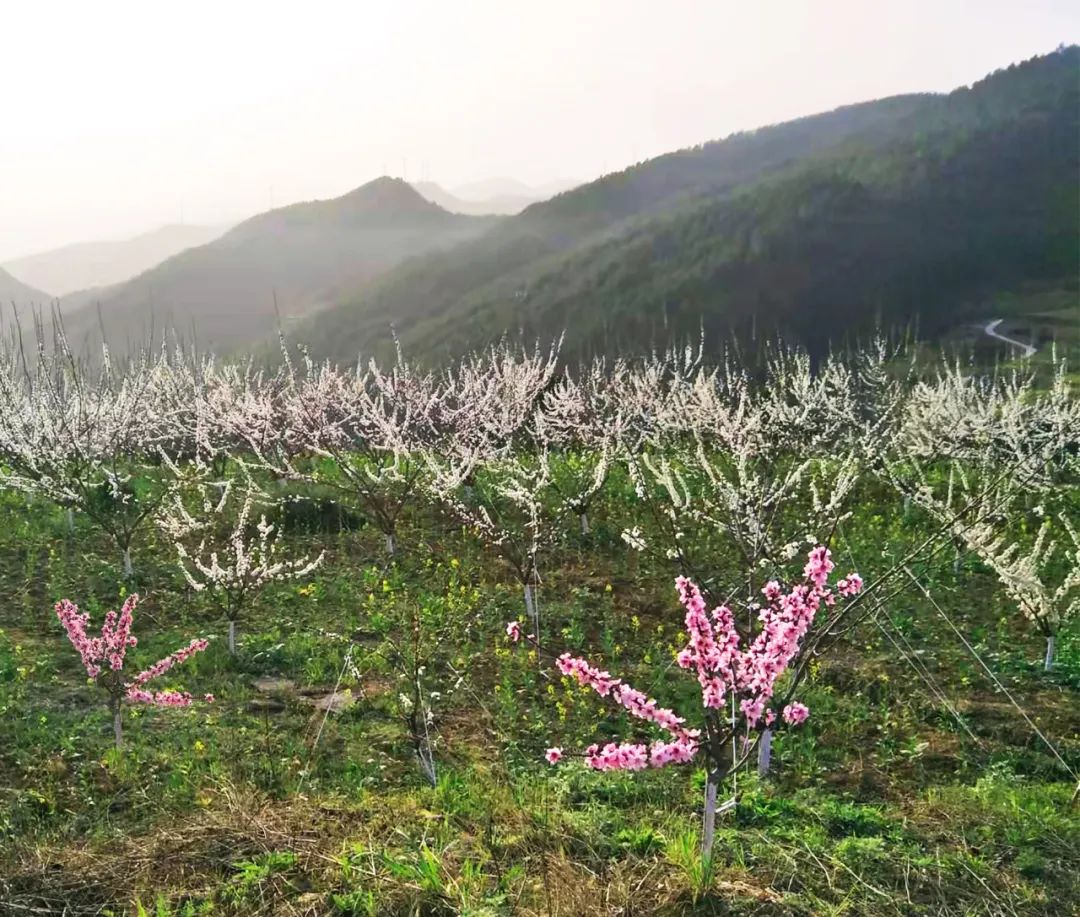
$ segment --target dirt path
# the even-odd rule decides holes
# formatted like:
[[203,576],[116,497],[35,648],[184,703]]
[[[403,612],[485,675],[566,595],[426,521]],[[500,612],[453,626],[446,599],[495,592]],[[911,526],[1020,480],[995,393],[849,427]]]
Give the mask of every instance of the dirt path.
[[984,333],[991,337],[1022,349],[1021,358],[1028,358],[1034,355],[1038,351],[1035,346],[1005,336],[998,333],[996,329],[1002,323],[1003,319],[997,319],[988,322],[984,328]]

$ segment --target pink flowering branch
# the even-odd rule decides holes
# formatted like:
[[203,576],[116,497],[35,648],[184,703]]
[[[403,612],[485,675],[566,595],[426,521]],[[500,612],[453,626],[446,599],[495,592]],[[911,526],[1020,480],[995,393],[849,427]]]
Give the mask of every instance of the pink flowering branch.
[[[715,823],[716,789],[721,777],[737,764],[726,744],[739,729],[739,719],[747,733],[759,729],[766,744],[771,740],[771,728],[778,718],[791,727],[803,724],[809,716],[809,708],[796,700],[786,704],[778,715],[773,703],[777,682],[802,652],[804,639],[821,608],[858,595],[864,585],[858,573],[851,573],[831,587],[827,583],[834,567],[828,548],[818,545],[808,555],[801,581],[786,589],[774,579],[762,588],[763,603],[750,606],[758,612],[756,632],[744,638],[739,632],[732,609],[724,604],[709,611],[698,586],[684,576],[676,579],[676,588],[685,612],[686,645],[675,658],[679,667],[694,674],[701,690],[701,729],[687,729],[686,719],[586,660],[564,652],[554,663],[561,673],[620,705],[636,718],[665,729],[671,739],[591,745],[584,752],[584,765],[597,771],[636,770],[688,763],[703,751],[707,757],[706,822],[703,845],[705,856],[710,855]],[[562,747],[548,748],[544,758],[553,765],[565,757]],[[520,625],[510,621],[505,630],[510,641],[518,642],[522,635]]]
[[[137,639],[131,635],[133,612],[139,600],[137,593],[127,598],[119,613],[109,610],[104,619],[100,636],[88,637],[89,615],[80,611],[77,605],[65,598],[56,604],[55,611],[72,645],[78,653],[89,678],[105,689],[109,696],[109,706],[114,716],[114,730],[117,748],[122,745],[121,706],[124,701],[164,707],[189,707],[193,700],[191,694],[174,690],[150,691],[143,686],[208,647],[206,639],[195,639],[189,644],[165,657],[138,674],[129,682],[121,676],[127,649],[137,645]],[[203,697],[208,702],[213,702],[213,696],[208,694]]]

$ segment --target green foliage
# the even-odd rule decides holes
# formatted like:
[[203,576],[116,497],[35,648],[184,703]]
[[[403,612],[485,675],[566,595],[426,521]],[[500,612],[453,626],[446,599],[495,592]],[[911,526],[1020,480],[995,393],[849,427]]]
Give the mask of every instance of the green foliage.
[[636,351],[704,330],[715,346],[736,335],[750,353],[775,329],[821,353],[828,344],[876,327],[919,323],[921,332],[939,334],[985,314],[987,299],[1035,284],[1061,290],[1075,304],[1080,218],[1075,183],[1080,163],[1080,100],[1076,80],[1080,49],[1074,46],[1006,69],[947,95],[903,96],[850,107],[663,156],[576,189],[506,221],[497,230],[451,251],[403,265],[346,304],[322,314],[297,334],[319,355],[348,361],[355,352],[390,348],[385,329],[392,325],[410,354],[438,361],[513,331],[547,340],[565,331],[568,355]]
[[[171,546],[149,538],[141,566],[145,596],[134,662],[153,659],[197,633],[213,637],[211,648],[186,665],[184,688],[216,695],[216,703],[186,710],[134,709],[123,753],[112,751],[108,713],[85,697],[80,671],[50,613],[54,599],[75,594],[98,616],[122,592],[108,541],[89,528],[73,534],[19,495],[1,494],[0,516],[0,698],[6,740],[0,747],[0,905],[64,901],[88,911],[178,915],[275,913],[410,914],[597,913],[600,906],[643,912],[933,913],[943,900],[973,912],[992,896],[1019,913],[1046,914],[1080,894],[1080,813],[1068,806],[1074,784],[918,593],[899,593],[886,604],[889,616],[977,737],[974,741],[873,623],[851,632],[836,654],[814,662],[801,695],[813,712],[802,730],[777,732],[770,778],[739,772],[736,808],[719,822],[713,864],[699,858],[700,768],[597,775],[577,765],[572,755],[591,742],[630,735],[636,725],[505,640],[502,626],[522,609],[518,586],[471,535],[419,505],[403,518],[402,543],[416,546],[384,562],[380,534],[367,525],[323,535],[328,561],[308,582],[277,584],[261,594],[240,659],[228,658],[219,613],[186,590],[172,563]],[[629,551],[618,535],[629,519],[657,538],[621,470],[593,507],[590,535],[569,524],[554,542],[540,592],[550,645],[601,654],[614,672],[675,706],[694,703],[694,689],[665,672],[681,639],[681,617],[671,586],[675,561]],[[1080,631],[1076,621],[1059,636],[1059,666],[1052,674],[1040,671],[1041,643],[1004,605],[996,577],[970,561],[954,569],[952,553],[920,561],[916,572],[1071,763],[1080,753],[1075,674]],[[929,520],[869,479],[854,496],[837,550],[873,581],[928,532]],[[439,777],[430,787],[419,772],[401,697],[410,679],[400,675],[418,624]],[[731,545],[716,533],[694,549],[721,581],[738,573]],[[311,704],[338,684],[356,703],[330,715]],[[289,549],[310,549],[313,535],[300,525],[285,534]],[[260,676],[289,679],[294,687],[264,694],[253,683]],[[571,755],[559,768],[543,763],[543,749],[558,743]]]

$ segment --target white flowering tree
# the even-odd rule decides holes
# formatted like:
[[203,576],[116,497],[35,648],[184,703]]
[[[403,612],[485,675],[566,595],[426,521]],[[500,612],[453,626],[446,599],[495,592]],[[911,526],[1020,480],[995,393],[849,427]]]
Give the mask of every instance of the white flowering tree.
[[321,564],[324,554],[311,558],[291,559],[281,556],[281,532],[262,512],[255,518],[256,507],[267,509],[265,496],[257,492],[249,479],[241,484],[231,480],[213,481],[205,478],[187,494],[177,494],[159,518],[161,528],[174,542],[181,571],[193,590],[210,594],[228,622],[228,645],[230,653],[236,653],[236,625],[261,590],[271,582],[297,579],[307,576]]
[[433,375],[417,370],[399,354],[395,366],[386,372],[372,360],[367,368],[348,372],[304,358],[298,367],[289,359],[277,399],[282,419],[274,437],[244,434],[257,462],[283,479],[332,489],[341,501],[365,514],[383,535],[388,556],[396,554],[398,525],[406,510],[421,492],[421,477],[425,470],[421,451],[432,444],[440,400],[440,385]]
[[113,541],[120,555],[125,576],[133,573],[131,550],[135,538],[175,490],[184,474],[167,448],[171,443],[155,398],[155,365],[145,350],[121,367],[115,366],[107,349],[102,350],[99,367],[94,371],[75,357],[59,329],[50,348],[39,333],[36,357],[5,360],[0,378],[0,483],[50,501],[69,511],[69,524],[76,512],[84,516]]
[[553,485],[564,505],[565,510],[577,516],[582,536],[590,533],[589,510],[606,482],[611,465],[618,455],[623,439],[628,433],[621,407],[612,396],[614,391],[607,383],[606,368],[602,360],[598,360],[578,376],[567,373],[545,393],[534,416],[533,433],[536,442],[552,456]]
[[1030,460],[1014,467],[985,460],[972,469],[958,463],[951,467],[944,485],[922,465],[914,465],[917,476],[915,487],[900,475],[911,468],[893,469],[899,490],[912,493],[915,502],[996,575],[1012,605],[1046,638],[1044,669],[1049,672],[1054,666],[1056,636],[1063,624],[1080,611],[1080,535],[1066,513],[1049,514],[1040,506],[1034,510],[1044,518],[1031,539],[1011,523],[1018,518],[1017,504],[1028,489],[1023,475],[1025,466],[1032,481],[1040,477],[1039,462]]
[[[886,462],[887,478],[906,500],[914,502],[954,536],[959,564],[961,547],[971,552],[995,574],[1015,608],[1042,633],[1046,640],[1045,670],[1053,668],[1056,636],[1062,624],[1080,609],[1080,544],[1066,509],[1046,511],[1057,500],[1058,484],[1074,475],[1069,448],[1074,448],[1080,429],[1080,404],[1072,397],[1065,362],[1053,354],[1054,372],[1049,387],[1039,388],[1033,375],[1013,373],[985,377],[964,373],[959,364],[944,367],[934,379],[920,381],[913,388],[894,455]],[[1032,537],[1027,533],[1027,510],[1043,519]]]
[[447,378],[441,405],[440,437],[436,446],[425,451],[428,492],[454,519],[471,530],[506,563],[522,587],[527,613],[537,636],[540,628],[536,590],[540,580],[537,555],[556,538],[558,518],[568,509],[554,488],[550,457],[543,442],[528,425],[536,422],[538,401],[555,374],[557,350],[516,351],[505,344],[463,361]]

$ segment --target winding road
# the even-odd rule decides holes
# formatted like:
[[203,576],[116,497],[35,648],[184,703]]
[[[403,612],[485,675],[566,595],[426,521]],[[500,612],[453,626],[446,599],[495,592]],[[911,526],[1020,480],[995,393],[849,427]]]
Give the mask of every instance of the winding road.
[[998,333],[996,329],[1002,323],[1003,319],[998,319],[988,322],[984,328],[984,333],[991,337],[1022,349],[1021,358],[1027,358],[1033,356],[1037,351],[1036,347],[1026,343],[1008,337]]

